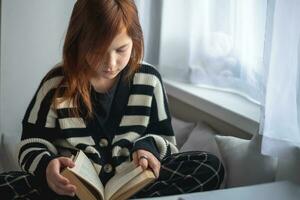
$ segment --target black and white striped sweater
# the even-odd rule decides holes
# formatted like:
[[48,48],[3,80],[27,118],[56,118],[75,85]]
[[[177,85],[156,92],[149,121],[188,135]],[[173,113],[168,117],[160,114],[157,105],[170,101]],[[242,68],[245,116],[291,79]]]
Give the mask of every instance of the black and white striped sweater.
[[[61,68],[57,68],[54,72],[44,78],[30,103],[23,120],[23,125],[22,138],[19,146],[18,155],[19,165],[23,170],[38,176],[45,176],[46,167],[50,161],[58,156],[72,154],[79,149],[83,150],[93,163],[95,168],[99,174],[104,164],[102,152],[98,149],[99,141],[92,136],[98,133],[90,127],[90,123],[85,120],[81,117],[72,117],[67,110],[74,108],[73,103],[62,102],[55,111],[51,101],[55,89],[63,78],[63,74]],[[176,145],[174,134],[172,129],[170,115],[168,110],[166,94],[162,83],[161,76],[155,68],[146,64],[142,64],[139,70],[134,75],[130,83],[120,80],[118,86],[114,99],[118,100],[117,105],[111,104],[116,113],[119,113],[119,118],[116,130],[112,135],[112,140],[108,143],[109,151],[104,152],[111,154],[111,164],[116,173],[122,168],[122,164],[130,161],[130,154],[137,149],[145,149],[153,153],[157,158],[162,159],[166,156],[178,151]],[[116,115],[114,119],[118,119]]]

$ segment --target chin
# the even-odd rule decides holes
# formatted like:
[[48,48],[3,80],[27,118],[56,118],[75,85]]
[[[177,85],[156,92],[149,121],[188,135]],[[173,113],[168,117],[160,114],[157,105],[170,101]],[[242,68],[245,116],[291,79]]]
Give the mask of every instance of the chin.
[[118,75],[116,74],[102,74],[102,76],[103,78],[112,80],[113,79]]

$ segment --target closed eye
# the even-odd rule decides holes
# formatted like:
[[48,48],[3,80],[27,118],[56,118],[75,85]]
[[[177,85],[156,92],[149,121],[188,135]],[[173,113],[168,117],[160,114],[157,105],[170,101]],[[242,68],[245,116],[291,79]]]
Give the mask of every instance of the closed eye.
[[127,48],[128,48],[128,44],[126,44],[122,46],[116,49],[118,50],[115,50],[119,53],[123,53],[126,52]]
[[120,49],[115,50],[119,53],[123,53],[126,52],[127,48],[122,48]]

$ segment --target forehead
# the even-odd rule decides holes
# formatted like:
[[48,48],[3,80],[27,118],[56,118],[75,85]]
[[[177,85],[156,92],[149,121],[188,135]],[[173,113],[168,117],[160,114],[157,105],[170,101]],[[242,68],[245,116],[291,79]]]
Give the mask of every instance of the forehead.
[[128,34],[126,28],[123,28],[120,33],[116,35],[112,42],[110,46],[110,48],[117,48],[128,43],[132,41],[130,36]]

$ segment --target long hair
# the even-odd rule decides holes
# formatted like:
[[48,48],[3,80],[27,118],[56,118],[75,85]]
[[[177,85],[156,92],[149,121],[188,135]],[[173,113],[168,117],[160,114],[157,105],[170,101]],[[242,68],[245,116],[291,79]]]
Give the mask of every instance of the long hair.
[[[59,97],[60,101],[69,100],[74,106],[72,112],[76,117],[83,113],[85,118],[92,117],[92,106],[90,94],[91,85],[89,81],[91,76],[98,66],[99,62],[103,62],[106,53],[115,36],[119,34],[124,27],[129,37],[131,37],[133,44],[131,55],[127,68],[125,77],[129,80],[138,68],[143,57],[144,44],[143,43],[143,35],[138,16],[137,8],[133,0],[77,0],[74,6],[68,28],[63,48],[63,59],[62,66],[65,77],[59,86],[67,85],[67,89],[61,92],[60,87],[57,88],[54,97],[54,106],[56,109],[59,103],[56,99]],[[91,62],[87,62],[86,57],[89,52],[97,53],[97,57],[92,57]]]

